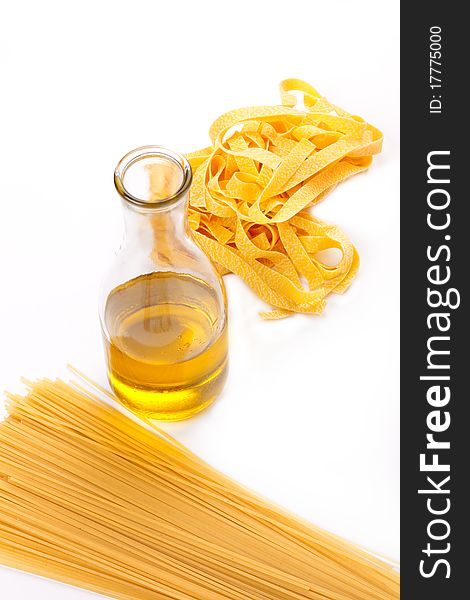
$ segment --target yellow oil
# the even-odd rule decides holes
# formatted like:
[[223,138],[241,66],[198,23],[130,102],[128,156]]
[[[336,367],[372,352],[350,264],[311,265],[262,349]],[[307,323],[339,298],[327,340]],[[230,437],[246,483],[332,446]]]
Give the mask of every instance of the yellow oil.
[[220,323],[220,303],[212,288],[202,281],[192,276],[166,272],[142,275],[116,288],[109,294],[105,308],[105,328],[109,334],[104,334],[109,380],[116,394],[128,408],[151,419],[176,420],[187,418],[208,406],[218,396],[226,380],[228,343],[226,323]]

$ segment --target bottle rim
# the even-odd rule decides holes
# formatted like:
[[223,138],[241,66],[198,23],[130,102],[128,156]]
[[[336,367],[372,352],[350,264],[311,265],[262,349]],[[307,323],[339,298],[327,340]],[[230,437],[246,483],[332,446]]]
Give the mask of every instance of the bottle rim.
[[[188,160],[182,155],[177,152],[162,146],[154,145],[150,145],[137,148],[129,152],[122,157],[115,168],[114,177],[114,184],[117,191],[124,200],[132,204],[141,208],[152,209],[165,209],[176,203],[185,196],[189,189],[192,182],[192,170]],[[128,169],[137,162],[147,158],[158,158],[170,161],[177,165],[181,171],[182,179],[181,183],[176,192],[169,196],[155,201],[139,198],[131,193],[126,187],[124,183],[125,176]]]

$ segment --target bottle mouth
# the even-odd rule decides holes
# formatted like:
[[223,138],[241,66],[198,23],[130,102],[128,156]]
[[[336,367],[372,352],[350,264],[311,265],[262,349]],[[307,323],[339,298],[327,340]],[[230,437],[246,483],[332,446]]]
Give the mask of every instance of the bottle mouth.
[[150,209],[165,209],[177,202],[185,196],[191,184],[192,178],[191,166],[186,158],[178,153],[161,146],[143,146],[129,152],[119,161],[114,174],[114,183],[118,192],[124,200],[138,207]]

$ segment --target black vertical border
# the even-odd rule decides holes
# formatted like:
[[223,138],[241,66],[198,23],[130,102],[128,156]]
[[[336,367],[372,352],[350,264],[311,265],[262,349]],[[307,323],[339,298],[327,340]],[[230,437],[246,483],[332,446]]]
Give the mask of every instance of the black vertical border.
[[[470,30],[464,17],[461,3],[430,0],[424,3],[401,3],[401,303],[401,571],[403,600],[462,600],[470,596],[464,577],[470,568],[466,563],[466,546],[469,516],[465,513],[470,504],[467,473],[470,460],[470,423],[468,417],[470,398],[464,376],[470,369],[467,339],[470,332],[470,317],[466,308],[470,270],[470,192],[464,186],[465,175],[470,172],[469,152],[465,150],[470,122],[470,96],[467,91]],[[426,393],[429,383],[418,379],[425,373],[427,364],[427,340],[431,334],[425,321],[431,310],[427,304],[427,270],[430,265],[426,255],[428,244],[436,248],[443,242],[444,233],[431,230],[427,225],[427,195],[430,189],[426,176],[428,151],[450,149],[450,203],[451,224],[449,228],[451,257],[448,263],[451,269],[450,286],[457,288],[461,296],[460,308],[449,311],[452,323],[450,331],[450,376],[451,400],[446,408],[451,414],[451,426],[440,438],[450,440],[451,448],[440,456],[450,461],[450,509],[445,517],[452,528],[447,540],[435,543],[427,537],[427,525],[433,518],[426,508],[426,496],[417,494],[426,484],[426,474],[419,472],[419,455],[426,451],[427,415],[431,409],[426,400]],[[430,29],[434,25],[442,28],[442,91],[434,91],[429,87]],[[427,568],[440,558],[448,559],[450,566],[450,578],[446,578],[446,569],[442,564],[433,576],[426,579],[419,572],[420,560],[427,559]],[[450,551],[429,559],[423,552],[428,542],[441,549],[449,541]],[[433,94],[442,96],[442,114],[429,114],[429,104]],[[444,474],[436,473],[436,481]]]

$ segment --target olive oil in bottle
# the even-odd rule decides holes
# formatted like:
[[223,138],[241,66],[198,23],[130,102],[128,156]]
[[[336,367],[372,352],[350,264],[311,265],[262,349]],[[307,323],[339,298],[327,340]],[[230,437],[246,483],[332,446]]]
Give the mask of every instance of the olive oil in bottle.
[[118,287],[109,294],[105,309],[105,321],[108,334],[105,338],[109,380],[116,393],[131,410],[156,419],[182,419],[200,411],[213,401],[220,392],[225,382],[227,365],[227,338],[226,323],[220,323],[217,297],[208,285],[195,277],[168,272],[145,274]]
[[175,420],[187,418],[209,406],[222,390],[226,378],[228,341],[226,295],[222,279],[209,258],[194,241],[188,224],[188,195],[191,182],[191,168],[186,158],[162,147],[148,146],[131,151],[118,164],[114,177],[116,188],[122,200],[125,226],[124,240],[102,284],[100,316],[106,354],[109,381],[118,398],[131,410],[150,419]]

